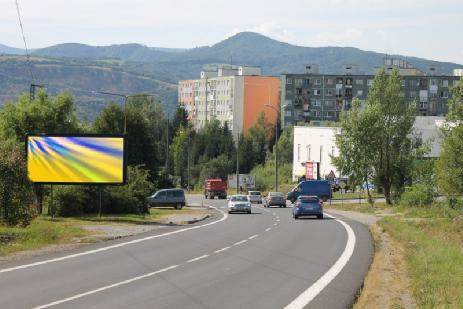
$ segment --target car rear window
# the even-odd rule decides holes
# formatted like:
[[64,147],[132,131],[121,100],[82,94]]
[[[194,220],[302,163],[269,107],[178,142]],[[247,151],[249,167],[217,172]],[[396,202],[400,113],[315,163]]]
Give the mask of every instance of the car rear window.
[[250,190],[249,195],[260,195],[261,193],[257,191],[251,191]]
[[239,201],[241,202],[248,201],[248,198],[245,196],[235,196],[231,198],[231,201]]
[[300,198],[299,200],[304,203],[308,203],[317,202],[320,200],[316,197],[302,197],[304,198]]
[[269,195],[273,197],[282,197],[284,196],[283,193],[277,192],[270,192]]

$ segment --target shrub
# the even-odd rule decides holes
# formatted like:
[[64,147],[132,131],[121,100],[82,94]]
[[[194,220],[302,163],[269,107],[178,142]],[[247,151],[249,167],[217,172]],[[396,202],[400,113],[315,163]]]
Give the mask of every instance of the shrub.
[[46,197],[44,203],[46,207],[48,207],[50,214],[52,213],[55,215],[66,217],[72,216],[81,215],[86,212],[85,210],[88,206],[90,198],[89,190],[87,188],[80,186],[53,186],[53,201],[50,194]]
[[401,196],[399,204],[402,206],[421,206],[430,205],[433,200],[433,188],[427,185],[423,184],[416,184],[412,186],[407,188],[406,188],[405,192]]
[[22,148],[13,142],[3,141],[0,145],[0,207],[1,221],[10,226],[18,225],[25,226],[29,225],[32,219],[36,216],[36,212],[32,209],[32,193],[31,184],[27,178],[26,165]]

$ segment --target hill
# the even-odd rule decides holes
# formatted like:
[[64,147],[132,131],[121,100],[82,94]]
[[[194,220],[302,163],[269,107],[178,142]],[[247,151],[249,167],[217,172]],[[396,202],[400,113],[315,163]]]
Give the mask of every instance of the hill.
[[[179,49],[165,49],[153,48],[138,44],[128,44],[97,47],[81,44],[62,44],[36,50],[32,53],[39,56],[71,58],[117,58],[122,60],[140,62],[147,62],[172,65],[172,71],[179,70],[174,66],[185,65],[215,63],[230,63],[232,58],[233,63],[250,65],[261,66],[266,74],[278,75],[284,72],[302,72],[306,63],[318,63],[322,72],[327,73],[339,73],[343,64],[358,64],[362,73],[372,73],[374,69],[382,64],[385,55],[380,53],[365,51],[351,47],[303,47],[277,41],[257,33],[249,32],[242,32],[211,46],[183,50]],[[416,67],[423,70],[429,65],[439,65],[443,73],[450,74],[454,68],[461,67],[463,65],[447,62],[440,62],[414,57],[407,57],[399,55],[388,55],[396,58],[405,59]]]

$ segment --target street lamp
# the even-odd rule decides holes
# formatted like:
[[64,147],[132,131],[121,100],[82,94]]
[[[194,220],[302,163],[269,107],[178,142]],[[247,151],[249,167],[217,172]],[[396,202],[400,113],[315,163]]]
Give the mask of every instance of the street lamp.
[[[277,145],[278,141],[278,125],[277,127],[278,122],[279,110],[277,109],[273,106],[269,104],[266,104],[265,106],[274,110],[277,114],[277,118],[275,124],[275,191],[278,191],[278,149]],[[283,105],[282,108],[284,108],[288,105]]]
[[102,91],[97,91],[93,93],[116,96],[124,98],[124,134],[128,133],[127,132],[126,128],[127,122],[127,111],[126,106],[127,100],[128,98],[137,97],[155,97],[155,95],[151,94],[142,94],[144,93],[138,94],[132,94],[128,95],[119,93],[106,92]]

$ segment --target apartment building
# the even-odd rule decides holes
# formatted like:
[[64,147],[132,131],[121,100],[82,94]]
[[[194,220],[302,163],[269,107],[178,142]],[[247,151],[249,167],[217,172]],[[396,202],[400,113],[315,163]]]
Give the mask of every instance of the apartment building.
[[226,122],[235,135],[242,132],[246,133],[255,124],[260,113],[265,112],[268,122],[275,124],[279,107],[279,77],[261,76],[261,69],[257,67],[251,67],[224,65],[220,65],[213,67],[207,67],[200,75],[200,79],[179,81],[179,104],[184,105],[188,113],[188,117],[196,131],[204,127],[206,123],[212,119],[218,119],[223,126]]
[[[351,108],[353,97],[358,98],[363,104],[366,100],[369,88],[373,85],[374,75],[359,74],[357,65],[344,65],[342,74],[319,74],[319,65],[306,65],[306,74],[283,74],[280,78],[282,125],[284,127],[311,122],[316,125],[323,121],[338,121],[340,112]],[[416,114],[420,116],[443,116],[447,111],[447,101],[452,97],[448,88],[457,83],[460,77],[440,74],[438,67],[428,67],[427,71],[423,72],[413,67],[404,60],[396,59],[386,59],[383,68],[388,72],[398,68],[401,79],[402,93],[407,104],[416,102]]]

